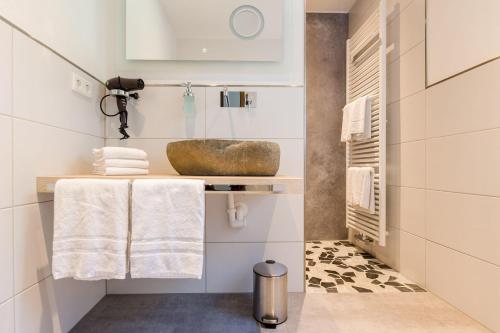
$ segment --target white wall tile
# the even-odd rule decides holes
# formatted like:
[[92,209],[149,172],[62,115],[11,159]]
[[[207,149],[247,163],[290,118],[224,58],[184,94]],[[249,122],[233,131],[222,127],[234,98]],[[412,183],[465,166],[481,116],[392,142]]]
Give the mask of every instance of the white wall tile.
[[421,237],[425,237],[425,212],[426,208],[425,193],[425,189],[402,187],[400,192],[401,198],[400,221],[400,228],[405,231]]
[[14,198],[14,204],[18,205],[53,199],[53,194],[36,194],[36,177],[46,175],[77,174],[88,174],[91,170],[92,156],[91,149],[103,146],[104,140],[99,138],[73,132],[22,120],[14,119],[14,170],[13,174]]
[[[13,50],[14,58],[13,97],[14,107],[13,114],[18,117],[97,136],[104,136],[104,118],[99,109],[99,101],[104,91],[102,85],[53,53],[16,30],[14,36]],[[71,90],[73,72],[88,80],[92,88],[92,98],[83,97]]]
[[278,171],[278,175],[283,175],[300,177],[304,177],[304,160],[305,156],[304,147],[304,139],[270,139],[269,141],[277,143],[280,145],[280,166]]
[[303,195],[273,195],[269,196],[239,195],[235,195],[235,201],[239,201],[248,205],[249,211],[247,219],[247,226],[243,228],[232,228],[229,224],[227,213],[227,197],[224,195],[211,194],[206,197],[206,242],[268,242],[291,241],[303,241],[304,237],[303,233],[304,227],[304,200]]
[[374,253],[378,259],[390,266],[395,270],[399,270],[400,266],[400,229],[389,226],[387,227],[388,234],[386,238],[386,246],[379,246],[377,242],[366,243],[353,238],[354,234],[353,229],[349,229],[349,240],[359,247],[371,253]]
[[387,166],[387,184],[391,186],[401,186],[401,144],[397,144],[393,145],[388,145],[387,148],[387,162],[386,160]]
[[0,164],[0,208],[8,207],[12,205],[12,117],[0,116],[0,156],[2,156],[2,161]]
[[500,155],[497,153],[500,149],[500,131],[498,129],[432,139],[427,141],[427,185],[429,189],[442,190],[474,194],[500,196],[500,176],[498,172],[500,168]]
[[[205,134],[205,88],[193,88],[193,92],[195,96],[195,112],[191,115],[186,114],[183,109],[183,94],[186,88],[178,87],[147,87],[142,91],[138,92],[140,96],[139,100],[130,100],[128,106],[128,123],[129,127],[127,131],[132,138],[204,138]],[[120,127],[119,117],[106,118],[107,128],[107,138],[122,138],[117,129]],[[113,114],[117,112],[116,102],[116,98],[108,98],[106,106],[107,113]]]
[[426,246],[426,241],[425,239],[403,231],[400,231],[400,271],[403,275],[424,288],[425,286]]
[[426,195],[426,214],[427,238],[435,242],[468,254],[500,266],[500,243],[497,238],[500,233],[500,198],[435,191],[427,190]]
[[423,42],[403,55],[397,60],[388,65],[388,81],[387,83],[388,91],[387,95],[388,103],[392,103],[411,95],[421,91],[425,89],[425,44]]
[[15,296],[15,324],[16,332],[31,333],[52,333],[67,332],[105,295],[105,285],[103,281],[93,282],[86,282],[69,279],[64,279],[55,281],[50,277]]
[[13,279],[14,276],[13,271],[14,266],[13,265],[13,232],[12,209],[0,209],[0,267],[2,268],[0,271],[0,304],[14,295],[13,288],[14,284]]
[[395,228],[399,228],[405,231],[421,237],[425,237],[425,190],[421,189],[395,186],[389,186],[387,189],[387,218],[389,226]]
[[426,92],[422,90],[421,92],[403,99],[387,106],[388,127],[387,128],[387,140],[389,144],[393,144],[424,139],[426,134],[425,110]]
[[205,293],[205,276],[202,280],[188,279],[136,279],[114,280],[107,280],[107,294],[151,294],[174,293]]
[[[388,45],[394,43],[395,49],[389,55],[388,61],[391,62],[397,59],[401,55],[407,52],[425,39],[425,0],[415,0],[407,7],[388,24],[387,29],[387,41]],[[388,4],[388,10],[392,9]]]
[[206,88],[206,123],[207,137],[212,138],[303,138],[304,120],[304,89],[300,87],[235,87],[228,90],[257,92],[257,107],[248,109],[242,108],[220,108],[220,93],[223,88]]
[[482,323],[495,332],[500,332],[500,320],[498,314],[498,310],[500,307],[500,272],[500,267],[493,265],[431,242],[427,242],[426,288],[435,294]]
[[387,230],[389,233],[386,238],[386,247],[381,247],[376,244],[373,245],[378,258],[382,260],[382,261],[396,270],[399,270],[400,266],[400,233],[399,229],[389,227]]
[[393,145],[388,146],[388,185],[397,185],[409,187],[424,188],[426,179],[425,158],[426,160],[426,142],[422,140],[423,141],[417,141]]
[[46,202],[44,203],[34,204],[15,207],[13,211],[14,217],[14,282],[16,294],[27,288],[48,277],[51,273],[52,242],[53,238],[53,202]]
[[427,137],[433,137],[454,134],[500,127],[500,114],[498,104],[498,88],[500,85],[500,59],[489,63],[430,88],[427,93]]
[[291,242],[287,243],[207,243],[207,291],[227,293],[234,292],[251,292],[253,287],[253,265],[267,259],[273,259],[284,264],[288,267],[288,288],[289,292],[303,292],[304,286],[304,246],[302,242]]
[[0,304],[0,332],[5,333],[14,333],[15,331],[14,316],[14,299],[10,299],[2,304]]
[[12,28],[5,23],[0,21],[0,45],[2,46],[0,49],[0,114],[12,114]]
[[497,14],[500,10],[500,2],[496,0],[484,0],[480,2],[464,0],[427,0],[427,68],[429,84],[437,82],[498,56],[500,52],[500,42],[498,38],[500,34],[500,27]]
[[98,0],[90,0],[69,3],[61,2],[47,2],[43,3],[31,0],[11,0],[0,2],[0,10],[2,17],[11,22],[69,59],[78,65],[92,73],[102,80],[106,79],[109,69],[109,64],[106,58],[110,50],[109,34],[111,30],[110,17],[114,9]]
[[386,187],[386,208],[387,226],[398,229],[400,228],[401,210],[401,186],[394,186],[390,185]]
[[387,0],[387,8],[388,12],[392,11],[394,8],[394,12],[388,17],[388,21],[394,19],[400,15],[408,6],[413,0]]

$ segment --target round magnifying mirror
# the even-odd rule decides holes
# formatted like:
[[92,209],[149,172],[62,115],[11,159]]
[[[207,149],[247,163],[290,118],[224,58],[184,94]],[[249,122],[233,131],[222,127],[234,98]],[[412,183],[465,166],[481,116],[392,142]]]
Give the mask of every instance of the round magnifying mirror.
[[230,27],[232,31],[238,38],[245,39],[249,39],[256,38],[262,31],[264,27],[264,17],[260,10],[253,6],[248,5],[244,5],[235,9],[232,13],[230,17]]

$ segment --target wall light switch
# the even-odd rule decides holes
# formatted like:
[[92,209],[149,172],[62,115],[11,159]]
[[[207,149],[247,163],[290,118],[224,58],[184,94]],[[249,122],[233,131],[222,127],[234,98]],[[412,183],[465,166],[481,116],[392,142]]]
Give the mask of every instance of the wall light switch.
[[73,73],[72,80],[72,90],[79,94],[88,98],[92,98],[92,87],[89,81],[85,79],[81,76],[75,73]]

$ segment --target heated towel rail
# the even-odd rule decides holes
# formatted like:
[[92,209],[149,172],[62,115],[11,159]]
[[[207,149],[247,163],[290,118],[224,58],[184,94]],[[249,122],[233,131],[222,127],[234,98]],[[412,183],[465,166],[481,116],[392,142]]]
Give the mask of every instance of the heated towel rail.
[[347,104],[366,95],[372,97],[371,126],[372,138],[367,140],[348,142],[346,148],[346,168],[367,166],[374,168],[375,196],[376,209],[374,214],[358,210],[347,202],[346,207],[346,226],[361,234],[378,242],[380,246],[385,246],[387,233],[386,228],[386,51],[386,22],[387,12],[385,0],[381,0],[379,6],[351,38],[347,40],[346,93]]

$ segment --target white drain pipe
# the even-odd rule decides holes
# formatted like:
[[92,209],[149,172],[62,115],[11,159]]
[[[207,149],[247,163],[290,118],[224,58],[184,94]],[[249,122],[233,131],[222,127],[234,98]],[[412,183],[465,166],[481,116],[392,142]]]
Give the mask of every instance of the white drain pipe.
[[227,196],[228,200],[228,207],[227,211],[231,227],[236,228],[241,228],[246,226],[246,219],[248,212],[248,207],[245,203],[241,202],[236,202],[235,204],[234,198],[234,194],[230,192]]

